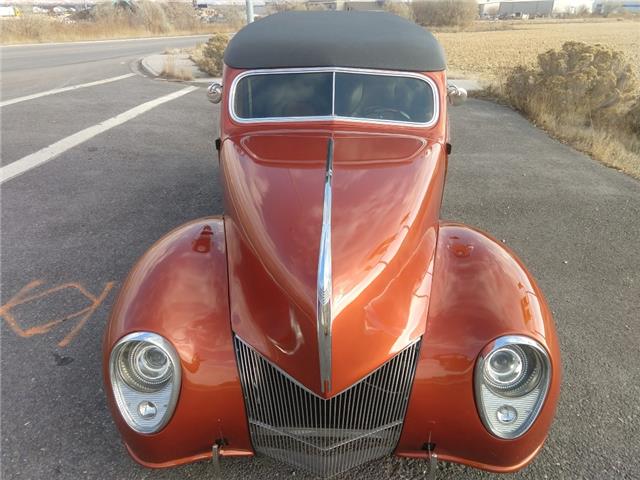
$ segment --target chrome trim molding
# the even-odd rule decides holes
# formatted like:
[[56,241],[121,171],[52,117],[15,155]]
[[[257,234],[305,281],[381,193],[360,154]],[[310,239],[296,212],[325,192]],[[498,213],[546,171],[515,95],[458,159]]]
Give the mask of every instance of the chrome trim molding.
[[312,392],[271,363],[236,335],[234,343],[253,447],[257,452],[325,477],[333,476],[367,462],[393,453],[400,436],[417,364],[421,341],[417,340],[363,379],[332,398],[325,399]]
[[[482,351],[478,357],[474,373],[474,388],[478,412],[484,426],[491,434],[499,438],[511,440],[524,435],[531,427],[537,418],[544,404],[551,384],[552,370],[549,354],[543,346],[536,341],[528,337],[519,335],[508,335],[496,339],[488,344]],[[524,422],[514,432],[510,433],[496,431],[487,417],[486,407],[483,398],[483,388],[487,389],[483,377],[483,370],[484,362],[491,352],[509,345],[522,345],[530,347],[540,354],[542,365],[541,377],[537,386],[530,392],[520,397],[503,397],[493,394],[497,398],[504,404],[526,404],[525,409],[531,410]]]
[[[231,118],[235,123],[244,124],[276,123],[293,122],[320,122],[337,121],[354,123],[412,127],[429,128],[436,124],[439,118],[440,109],[438,89],[434,81],[430,78],[419,73],[366,69],[335,67],[319,67],[315,68],[295,68],[250,70],[240,73],[233,81],[230,89],[227,109]],[[323,73],[321,72],[367,74],[372,75],[406,77],[419,79],[428,84],[432,89],[434,111],[432,119],[425,123],[359,118],[339,116],[335,115],[335,75],[333,76],[332,95],[332,115],[309,117],[271,117],[248,119],[242,118],[236,115],[234,106],[237,83],[246,76],[294,73]]]
[[331,390],[332,348],[332,339],[331,335],[332,327],[332,267],[331,234],[332,194],[333,161],[334,149],[334,139],[329,137],[325,174],[322,225],[319,252],[317,280],[317,331],[320,368],[321,389],[323,393]]
[[[146,434],[153,434],[163,429],[172,418],[178,399],[181,388],[181,366],[180,359],[173,345],[163,337],[158,334],[150,332],[135,332],[122,337],[112,348],[109,360],[109,369],[110,381],[114,397],[120,413],[130,428],[139,433]],[[152,426],[142,426],[137,423],[132,416],[127,401],[133,398],[140,400],[150,399],[157,401],[154,397],[159,394],[140,392],[136,391],[134,395],[125,395],[122,389],[122,381],[117,371],[116,363],[119,352],[125,344],[133,341],[151,343],[165,352],[171,361],[173,368],[173,379],[158,393],[162,394],[167,388],[171,388],[171,390],[164,414],[160,422]]]

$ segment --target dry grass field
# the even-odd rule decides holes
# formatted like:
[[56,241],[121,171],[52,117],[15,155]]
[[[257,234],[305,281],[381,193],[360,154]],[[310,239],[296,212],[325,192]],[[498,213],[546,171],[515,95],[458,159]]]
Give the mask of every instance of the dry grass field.
[[0,43],[7,45],[26,43],[66,42],[96,40],[139,38],[158,36],[204,34],[213,33],[214,29],[208,25],[197,26],[197,28],[175,28],[171,27],[161,31],[151,29],[146,26],[131,25],[122,23],[107,23],[79,22],[75,24],[63,23],[54,19],[43,17],[38,17],[34,15],[27,19],[16,19],[0,20]]
[[[601,21],[561,21],[477,22],[477,27],[469,31],[455,32],[434,32],[444,47],[446,52],[450,76],[463,75],[489,80],[504,76],[516,65],[534,66],[539,54],[553,48],[560,48],[565,41],[576,41],[591,44],[602,44],[623,52],[630,62],[636,64],[636,70],[640,71],[640,21],[614,19]],[[477,30],[492,27],[497,29],[482,31]]]
[[139,0],[133,10],[114,7],[111,2],[98,4],[90,10],[64,15],[31,14],[27,12],[20,17],[0,19],[0,43],[5,44],[77,41],[176,35],[205,34],[220,31],[236,30],[240,26],[237,15],[234,20],[224,24],[203,22],[194,8],[190,4],[180,3],[157,3],[145,0]]
[[[435,33],[444,46],[447,55],[450,77],[476,78],[485,88],[483,94],[510,104],[558,139],[571,145],[608,165],[640,178],[640,21],[629,19],[601,19],[573,21],[477,22],[470,31],[453,32],[441,31]],[[540,64],[539,56],[552,48],[555,52]],[[562,46],[567,42],[582,42],[575,47]],[[622,53],[621,62],[615,52]]]

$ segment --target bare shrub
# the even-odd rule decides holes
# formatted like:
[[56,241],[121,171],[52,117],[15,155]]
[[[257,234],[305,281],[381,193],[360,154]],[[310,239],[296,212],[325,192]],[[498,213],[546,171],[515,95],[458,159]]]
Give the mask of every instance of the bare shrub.
[[583,6],[579,6],[574,15],[579,18],[585,18],[591,16],[591,12],[589,8],[585,5],[581,5]]
[[599,45],[589,45],[578,42],[566,42],[560,50],[551,50],[539,55],[537,68],[518,67],[508,76],[506,84],[506,93],[511,102],[518,108],[525,111],[541,107],[559,117],[569,117],[586,125],[602,123],[609,124],[620,122],[638,96],[638,83],[634,71],[621,52]]
[[409,4],[403,1],[393,0],[384,0],[383,8],[386,11],[404,18],[414,21],[415,19],[413,10]]
[[185,81],[193,80],[193,75],[191,69],[187,67],[178,65],[179,61],[179,57],[173,54],[170,54],[165,56],[163,67],[161,74],[161,76],[168,79],[181,80],[187,80]]
[[217,33],[212,35],[205,45],[202,47],[201,54],[196,56],[191,56],[201,70],[212,76],[219,76],[222,74],[223,66],[223,58],[224,52],[229,41],[229,34]]
[[170,54],[165,56],[163,68],[161,74],[161,76],[170,78],[174,76],[176,72],[176,59],[174,54]]
[[50,30],[52,21],[45,17],[38,15],[26,14],[19,18],[3,20],[1,29],[3,38],[7,37],[10,38],[29,38],[35,41],[42,41],[47,38],[47,34]]
[[203,24],[197,15],[195,10],[191,5],[182,3],[170,2],[168,3],[162,4],[168,23],[175,29],[181,31],[190,31],[199,29]]
[[640,96],[630,108],[626,115],[625,120],[630,130],[634,133],[638,135],[640,141]]
[[172,29],[164,10],[163,5],[153,2],[146,1],[137,3],[138,7],[133,14],[133,21],[138,25],[142,25],[144,29],[155,34],[163,34],[168,32]]
[[507,76],[502,93],[510,103],[540,125],[559,137],[592,154],[604,162],[640,176],[640,143],[638,136],[640,129],[640,93],[638,79],[631,65],[621,52],[599,45],[589,45],[578,42],[566,42],[559,51],[553,49],[539,55],[537,67],[517,67]]
[[411,5],[416,22],[421,25],[435,27],[454,27],[462,29],[469,27],[478,16],[478,6],[475,0],[423,0],[419,1],[414,1]]

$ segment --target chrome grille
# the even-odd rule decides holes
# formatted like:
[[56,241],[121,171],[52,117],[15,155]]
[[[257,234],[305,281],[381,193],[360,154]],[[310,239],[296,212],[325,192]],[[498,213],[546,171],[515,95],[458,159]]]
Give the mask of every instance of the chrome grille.
[[329,477],[393,452],[399,438],[414,375],[420,342],[412,344],[362,380],[333,398],[324,399],[313,393],[276,367],[236,336],[235,341],[236,351],[253,445],[257,452],[310,471],[320,476]]

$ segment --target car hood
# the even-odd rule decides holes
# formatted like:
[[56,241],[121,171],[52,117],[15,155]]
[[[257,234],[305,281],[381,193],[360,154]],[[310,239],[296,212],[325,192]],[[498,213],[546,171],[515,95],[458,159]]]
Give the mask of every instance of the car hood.
[[[221,159],[227,213],[225,220],[228,256],[231,317],[234,332],[269,360],[318,395],[333,396],[361,379],[421,336],[425,329],[445,165],[442,146],[414,136],[315,131],[282,134],[265,132],[228,138],[223,143]],[[322,221],[326,156],[329,136],[335,141],[332,188],[333,196],[331,240],[333,280],[332,335],[332,389],[321,394],[316,312],[318,259]]]

